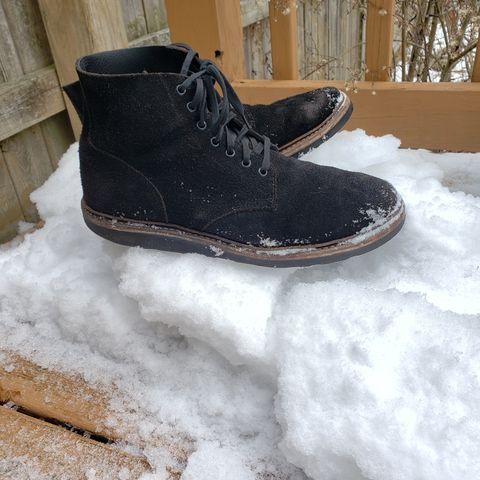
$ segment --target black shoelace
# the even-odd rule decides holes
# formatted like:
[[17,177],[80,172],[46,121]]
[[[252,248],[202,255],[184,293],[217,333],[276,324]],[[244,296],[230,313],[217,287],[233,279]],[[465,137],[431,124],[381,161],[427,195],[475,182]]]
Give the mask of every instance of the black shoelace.
[[[270,148],[275,148],[268,137],[260,135],[252,129],[246,118],[243,106],[241,102],[230,84],[215,64],[207,60],[199,60],[199,70],[194,72],[190,71],[191,63],[197,54],[186,45],[180,44],[173,44],[174,48],[179,47],[188,51],[180,73],[188,77],[177,86],[176,90],[179,95],[184,95],[191,85],[195,85],[195,92],[192,99],[187,103],[187,109],[191,112],[199,112],[199,119],[196,125],[201,130],[205,130],[208,124],[217,133],[209,140],[214,147],[219,147],[224,137],[226,142],[226,155],[233,158],[240,147],[242,154],[242,165],[249,168],[252,164],[250,159],[252,152],[259,154],[263,152],[263,160],[258,172],[263,176],[267,175],[270,165]],[[222,95],[215,90],[215,81],[219,85]]]

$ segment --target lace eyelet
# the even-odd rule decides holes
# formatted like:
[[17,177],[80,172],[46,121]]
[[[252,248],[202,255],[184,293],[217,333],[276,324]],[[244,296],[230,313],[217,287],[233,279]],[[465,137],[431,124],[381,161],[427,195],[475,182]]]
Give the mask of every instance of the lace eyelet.
[[202,124],[199,120],[196,124],[197,128],[200,130],[205,130],[207,126],[207,124],[204,120]]
[[251,160],[248,160],[248,162],[246,162],[243,160],[241,164],[242,164],[243,167],[248,168],[250,167],[252,163]]
[[194,112],[196,111],[196,108],[192,108],[191,106],[191,102],[188,102],[186,106],[186,107],[188,111],[193,113]]
[[268,171],[262,168],[259,168],[258,172],[261,176],[265,177],[266,175],[267,177]]
[[229,157],[234,157],[236,153],[235,150],[233,150],[230,152],[229,152],[228,148],[225,152],[226,156]]
[[216,137],[212,137],[210,140],[211,145],[215,147],[217,147],[221,144],[220,143],[217,139],[214,138]]
[[186,92],[186,88],[180,84],[176,86],[176,91],[178,95],[183,96]]

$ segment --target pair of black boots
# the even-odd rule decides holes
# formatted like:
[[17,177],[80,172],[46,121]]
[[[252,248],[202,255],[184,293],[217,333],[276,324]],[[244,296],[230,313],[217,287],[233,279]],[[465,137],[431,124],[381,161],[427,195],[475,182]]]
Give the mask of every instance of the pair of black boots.
[[82,209],[86,224],[96,233],[116,243],[186,253],[195,252],[258,265],[282,267],[309,265],[340,260],[375,248],[396,234],[402,226],[405,215],[403,202],[391,184],[372,176],[316,165],[286,156],[299,154],[321,143],[340,129],[351,114],[349,99],[334,88],[317,90],[268,105],[244,106],[218,68],[210,61],[202,60],[188,46],[176,44],[168,47],[152,46],[98,53],[81,58],[77,63],[78,82],[65,87],[84,124],[80,142],[80,164],[83,192]]

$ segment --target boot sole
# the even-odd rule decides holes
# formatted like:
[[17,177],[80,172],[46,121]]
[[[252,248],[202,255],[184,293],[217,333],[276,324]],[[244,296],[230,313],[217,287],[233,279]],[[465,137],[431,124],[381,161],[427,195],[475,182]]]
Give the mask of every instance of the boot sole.
[[297,157],[302,154],[306,153],[313,148],[317,147],[332,137],[343,128],[353,113],[353,106],[347,95],[343,94],[343,99],[337,105],[334,111],[324,122],[308,132],[283,146],[279,150],[284,156]]
[[226,258],[237,262],[268,267],[297,267],[336,262],[371,251],[385,243],[396,235],[402,227],[405,219],[405,208],[402,201],[383,224],[369,231],[339,240],[321,244],[284,247],[257,247],[228,240],[217,236],[195,231],[174,225],[123,219],[93,211],[82,199],[82,210],[84,219],[87,225],[93,232],[106,239],[118,244],[181,253],[197,253],[212,257]]

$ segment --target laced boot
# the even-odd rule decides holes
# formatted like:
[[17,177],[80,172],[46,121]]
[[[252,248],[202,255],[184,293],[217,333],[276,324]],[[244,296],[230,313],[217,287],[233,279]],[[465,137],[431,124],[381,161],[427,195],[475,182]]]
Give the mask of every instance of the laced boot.
[[303,266],[339,260],[371,250],[385,242],[400,230],[405,216],[403,202],[391,184],[375,177],[299,161],[282,155],[266,136],[260,134],[250,126],[243,105],[216,65],[208,61],[201,61],[196,71],[183,71],[184,60],[176,50],[163,47],[141,47],[89,55],[80,59],[77,64],[84,105],[84,124],[80,142],[80,167],[83,191],[82,209],[86,223],[95,233],[120,244],[185,253],[198,253],[258,265],[277,267]]

